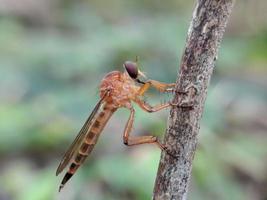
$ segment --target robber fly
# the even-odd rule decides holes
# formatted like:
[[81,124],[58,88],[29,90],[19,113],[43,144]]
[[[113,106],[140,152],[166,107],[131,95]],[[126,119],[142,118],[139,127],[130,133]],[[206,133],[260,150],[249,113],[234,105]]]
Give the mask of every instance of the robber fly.
[[100,84],[100,99],[73,142],[63,157],[57,169],[56,174],[57,175],[63,171],[66,166],[70,164],[69,168],[64,177],[59,188],[59,192],[63,188],[66,183],[73,175],[91,152],[97,142],[99,136],[105,126],[110,118],[117,109],[122,107],[130,110],[130,115],[123,133],[123,140],[124,144],[129,146],[148,143],[152,143],[155,144],[163,150],[167,148],[160,142],[156,136],[129,136],[132,129],[135,112],[131,102],[134,102],[147,112],[156,112],[172,105],[170,102],[153,106],[152,106],[145,102],[142,98],[144,94],[151,86],[162,92],[173,91],[175,84],[168,84],[148,79],[144,81],[139,78],[146,79],[145,75],[139,70],[137,62],[127,61],[123,64],[126,72],[114,71],[107,74],[102,80]]

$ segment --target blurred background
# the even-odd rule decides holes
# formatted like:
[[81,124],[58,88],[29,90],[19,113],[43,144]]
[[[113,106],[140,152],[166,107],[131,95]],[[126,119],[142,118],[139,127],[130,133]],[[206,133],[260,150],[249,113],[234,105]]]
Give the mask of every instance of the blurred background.
[[[171,0],[167,1],[153,0],[137,0],[133,1],[117,0],[75,0],[0,0],[0,200],[144,200],[151,199],[152,192],[160,155],[160,151],[156,146],[146,145],[127,147],[123,145],[122,134],[129,112],[123,108],[117,112],[104,130],[96,147],[85,164],[66,185],[60,194],[57,189],[63,176],[55,177],[55,171],[65,151],[73,140],[98,99],[98,85],[105,73],[114,70],[123,70],[122,65],[125,60],[133,60],[139,55],[141,68],[149,78],[167,82],[175,82],[195,1]],[[219,52],[219,56],[211,83],[200,130],[198,150],[195,157],[189,199],[196,200],[267,200],[267,194],[267,11],[267,2],[263,0],[243,0],[236,3]],[[168,110],[152,114],[145,113],[136,107],[137,111],[135,121],[134,134],[154,133],[162,138],[166,125]],[[162,95],[152,90],[147,98],[148,102],[155,104],[170,99],[172,95]]]

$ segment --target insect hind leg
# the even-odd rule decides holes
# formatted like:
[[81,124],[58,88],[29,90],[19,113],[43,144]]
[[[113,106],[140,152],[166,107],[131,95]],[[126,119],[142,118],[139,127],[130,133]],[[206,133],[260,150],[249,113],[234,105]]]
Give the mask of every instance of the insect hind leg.
[[165,145],[159,142],[158,138],[155,136],[148,136],[150,135],[144,136],[134,136],[136,137],[130,136],[131,129],[132,130],[134,119],[135,110],[131,107],[129,108],[131,112],[128,120],[124,130],[123,139],[124,144],[128,146],[138,145],[140,144],[153,143],[157,145],[161,149],[165,151],[166,149]]

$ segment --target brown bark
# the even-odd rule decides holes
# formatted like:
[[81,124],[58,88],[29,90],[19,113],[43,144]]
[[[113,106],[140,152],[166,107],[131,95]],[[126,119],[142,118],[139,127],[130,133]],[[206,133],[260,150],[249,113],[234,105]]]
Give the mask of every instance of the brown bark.
[[[174,96],[173,102],[177,103],[181,106],[176,106],[171,109],[169,119],[168,126],[165,137],[165,143],[169,151],[177,156],[174,157],[164,152],[162,153],[154,189],[153,200],[184,200],[186,199],[193,160],[197,144],[197,137],[200,126],[200,122],[207,93],[207,90],[217,56],[219,45],[222,39],[227,22],[235,0],[198,0],[194,11],[187,38],[186,47],[181,62],[179,75],[176,84],[176,92]],[[193,109],[185,106],[193,104]]]

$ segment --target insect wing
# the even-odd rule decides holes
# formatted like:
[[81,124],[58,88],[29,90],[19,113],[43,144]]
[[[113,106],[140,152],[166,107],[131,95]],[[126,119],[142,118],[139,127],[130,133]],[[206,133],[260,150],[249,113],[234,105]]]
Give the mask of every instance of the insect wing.
[[57,169],[56,174],[57,175],[62,172],[64,168],[68,165],[73,156],[75,152],[82,142],[88,131],[96,114],[101,106],[106,95],[106,93],[99,101],[88,118],[80,131],[71,145],[64,155]]

